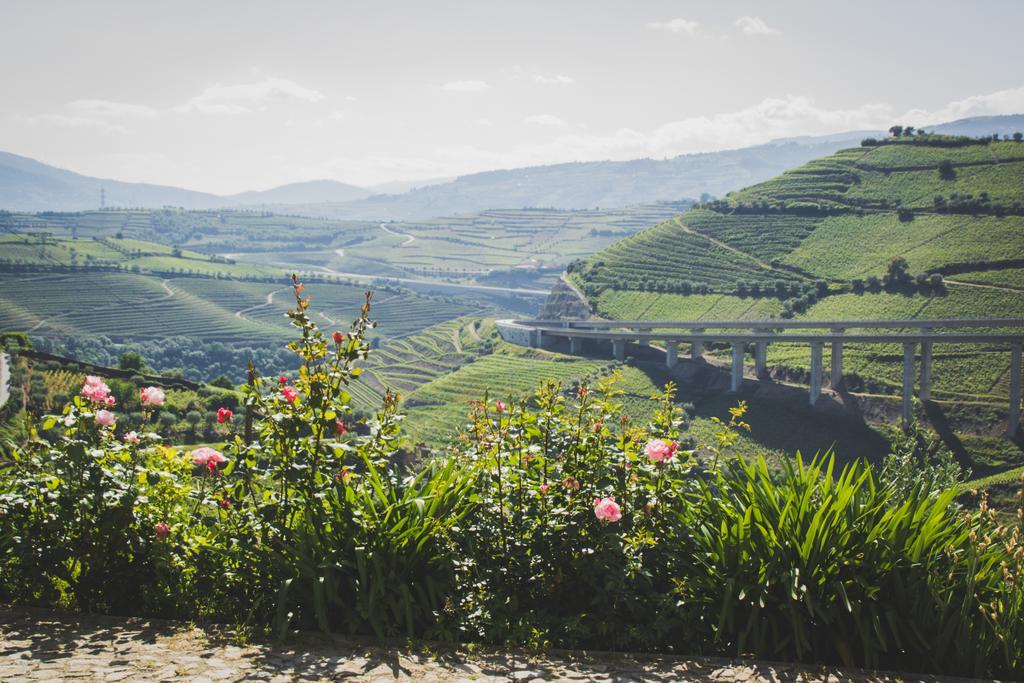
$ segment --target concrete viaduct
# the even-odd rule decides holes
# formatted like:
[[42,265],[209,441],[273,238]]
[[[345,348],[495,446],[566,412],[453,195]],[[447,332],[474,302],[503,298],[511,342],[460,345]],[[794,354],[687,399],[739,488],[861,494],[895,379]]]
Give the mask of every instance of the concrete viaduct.
[[1010,393],[1007,434],[1015,437],[1020,427],[1021,393],[1021,360],[1024,343],[1024,319],[810,320],[681,321],[535,320],[501,320],[496,323],[499,333],[509,343],[542,348],[552,339],[568,339],[570,354],[580,354],[584,339],[609,342],[614,358],[625,360],[626,342],[647,346],[653,341],[665,343],[667,367],[671,368],[677,364],[679,343],[690,343],[691,360],[702,359],[705,343],[724,342],[731,344],[731,390],[739,391],[743,377],[744,350],[749,343],[754,346],[755,373],[758,378],[767,377],[767,348],[770,343],[809,344],[811,352],[809,399],[812,406],[818,402],[823,386],[823,347],[829,343],[831,350],[830,385],[834,388],[841,384],[843,373],[843,348],[845,344],[903,344],[902,413],[904,422],[911,418],[915,383],[915,358],[920,348],[920,382],[918,396],[923,401],[931,398],[933,345],[937,343],[993,345],[1005,346],[1010,354]]

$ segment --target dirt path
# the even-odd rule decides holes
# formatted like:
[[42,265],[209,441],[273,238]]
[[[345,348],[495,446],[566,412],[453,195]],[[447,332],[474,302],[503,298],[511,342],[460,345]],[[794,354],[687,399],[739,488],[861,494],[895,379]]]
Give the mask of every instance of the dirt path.
[[686,232],[704,239],[736,255],[741,258],[756,264],[761,268],[772,273],[783,273],[752,255],[737,249],[721,241],[711,237],[688,226],[679,220],[678,225]]
[[976,283],[966,282],[957,280],[945,279],[944,282],[951,285],[989,289],[999,291],[1010,291],[1019,293],[1024,292],[1024,289],[1014,287],[1005,285],[1000,285]]
[[719,659],[565,651],[539,655],[506,649],[403,645],[387,646],[304,633],[282,646],[257,643],[236,644],[230,631],[205,631],[172,622],[82,615],[53,610],[0,608],[0,681],[54,680],[97,681],[186,681],[199,682],[252,680],[278,682],[337,681],[477,681],[485,683],[516,681],[713,681],[725,683],[743,681],[844,681],[888,683],[898,681],[941,681],[932,677]]
[[255,305],[235,312],[234,316],[239,319],[247,319],[244,314],[255,310],[269,306],[273,304],[273,296],[277,293],[285,291],[291,288],[286,287],[281,289],[273,290],[266,295],[266,299],[264,303]]
[[159,282],[167,294],[165,298],[169,298],[173,297],[175,293],[173,289],[169,285],[169,280],[164,279]]

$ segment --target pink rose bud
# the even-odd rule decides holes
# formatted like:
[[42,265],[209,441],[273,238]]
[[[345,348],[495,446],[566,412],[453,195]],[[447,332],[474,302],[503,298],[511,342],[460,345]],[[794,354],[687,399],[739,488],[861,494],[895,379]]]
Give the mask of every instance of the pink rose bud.
[[163,390],[157,387],[152,386],[141,389],[140,394],[140,400],[144,405],[159,406],[164,405],[166,396]]
[[608,497],[601,499],[595,497],[594,504],[594,513],[598,520],[613,522],[618,522],[621,518],[621,508],[612,497]]
[[102,409],[95,412],[95,419],[97,424],[104,426],[110,426],[114,424],[115,420],[114,414],[107,410]]
[[162,542],[168,535],[170,531],[169,525],[165,522],[161,521],[154,525],[155,538],[158,542]]
[[292,387],[288,386],[282,390],[282,394],[285,399],[290,403],[294,403],[296,401],[298,394],[297,390]]
[[231,421],[233,414],[232,410],[222,407],[217,409],[217,423],[223,424]]
[[227,458],[213,448],[205,447],[201,447],[191,451],[192,462],[196,465],[207,467],[208,472],[212,474],[216,469],[219,463],[226,462]]
[[652,462],[664,462],[670,460],[673,456],[679,445],[667,442],[661,439],[652,439],[645,445],[645,453]]
[[506,404],[500,400],[499,400],[495,402],[495,407],[498,412],[504,412],[506,408]]
[[97,376],[87,376],[82,388],[80,394],[94,403],[102,403],[107,404],[107,399],[111,398],[109,387]]
[[346,335],[339,331],[334,331],[332,335],[333,340],[336,344],[340,345],[344,342]]

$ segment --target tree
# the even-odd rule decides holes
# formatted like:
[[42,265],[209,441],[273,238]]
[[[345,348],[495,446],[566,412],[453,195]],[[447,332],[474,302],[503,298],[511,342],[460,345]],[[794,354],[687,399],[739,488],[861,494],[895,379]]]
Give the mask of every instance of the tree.
[[915,128],[912,126],[906,126],[903,131],[903,135],[906,137],[911,137],[913,136],[915,132]]
[[884,281],[890,284],[897,284],[905,282],[909,277],[908,271],[909,265],[905,258],[901,256],[897,256],[892,258],[888,266]]
[[938,170],[940,178],[944,180],[952,180],[956,178],[956,172],[951,160],[944,160],[938,164]]
[[1015,132],[1012,136],[1013,141],[1017,142],[1021,142],[1024,138],[1024,134],[1020,132]]
[[903,134],[903,126],[897,125],[892,126],[888,129],[892,136],[898,138]]
[[138,374],[148,374],[152,371],[146,364],[142,356],[137,352],[133,351],[129,351],[122,354],[118,361],[118,365],[119,369],[132,371]]

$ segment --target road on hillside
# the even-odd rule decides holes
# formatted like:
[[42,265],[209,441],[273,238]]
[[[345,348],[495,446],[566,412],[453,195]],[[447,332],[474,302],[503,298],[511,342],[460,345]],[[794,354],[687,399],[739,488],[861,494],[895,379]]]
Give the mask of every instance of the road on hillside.
[[9,397],[9,389],[10,371],[9,366],[10,362],[8,354],[4,353],[0,353],[0,407],[6,404]]
[[414,235],[409,234],[405,233],[400,233],[389,229],[385,224],[382,223],[378,225],[382,230],[388,233],[397,236],[404,237],[407,239],[398,246],[403,247],[410,245],[416,239]]

